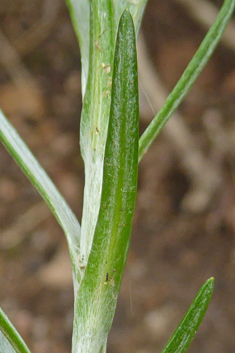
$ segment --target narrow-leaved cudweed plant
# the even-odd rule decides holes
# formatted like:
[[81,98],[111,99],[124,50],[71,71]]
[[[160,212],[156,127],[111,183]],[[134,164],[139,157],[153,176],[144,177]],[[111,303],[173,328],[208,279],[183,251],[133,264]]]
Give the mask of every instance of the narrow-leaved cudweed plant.
[[[116,304],[128,252],[137,187],[138,163],[174,111],[176,110],[202,70],[216,47],[234,10],[235,0],[225,0],[223,5],[214,23],[205,37],[198,50],[163,106],[156,116],[139,139],[138,77],[137,70],[136,39],[147,0],[67,0],[73,24],[80,46],[82,65],[82,91],[83,105],[80,132],[80,146],[85,168],[85,182],[83,212],[81,226],[69,207],[43,169],[0,110],[0,137],[2,142],[47,203],[63,229],[67,239],[72,265],[74,288],[74,320],[72,344],[72,353],[106,353],[107,337],[113,320]],[[183,319],[163,350],[164,353],[182,353],[186,351],[194,336],[208,307],[213,289],[213,277],[203,285]],[[31,353],[26,345],[3,311],[0,308],[0,353]]]

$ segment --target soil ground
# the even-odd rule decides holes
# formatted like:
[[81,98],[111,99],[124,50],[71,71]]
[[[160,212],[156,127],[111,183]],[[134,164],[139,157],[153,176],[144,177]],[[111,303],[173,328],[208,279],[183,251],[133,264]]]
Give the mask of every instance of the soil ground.
[[[188,170],[185,154],[190,155],[193,162],[194,151],[181,149],[166,129],[161,133],[140,164],[138,196],[130,251],[113,326],[109,338],[108,353],[147,353],[160,352],[182,317],[202,284],[211,276],[215,276],[215,288],[213,298],[205,318],[188,352],[230,353],[235,351],[235,155],[235,49],[221,43],[195,85],[179,109],[191,140],[206,162],[199,172],[201,178],[195,187],[195,178]],[[84,173],[79,148],[79,119],[81,111],[80,62],[79,49],[66,7],[62,0],[31,1],[27,0],[2,0],[0,6],[0,54],[10,46],[15,52],[17,60],[11,66],[9,60],[0,62],[0,105],[45,168],[80,220],[82,211],[82,196]],[[62,231],[33,188],[4,148],[0,146],[0,295],[0,304],[21,333],[34,353],[70,353],[73,313],[73,293],[67,247]],[[170,92],[205,35],[205,29],[175,0],[150,0],[143,20],[143,32],[153,64],[165,88]],[[206,203],[201,203],[200,187],[209,171],[218,176],[213,193],[206,196]],[[142,132],[154,115],[142,94],[140,127]]]

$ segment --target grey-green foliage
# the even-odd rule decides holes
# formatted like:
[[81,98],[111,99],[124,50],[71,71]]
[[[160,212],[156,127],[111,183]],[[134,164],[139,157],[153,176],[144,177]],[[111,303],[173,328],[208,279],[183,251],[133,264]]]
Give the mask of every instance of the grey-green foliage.
[[[0,110],[0,139],[48,204],[64,230],[68,241],[73,270],[75,297],[75,310],[73,344],[73,353],[106,353],[107,336],[112,320],[127,254],[137,183],[138,119],[138,104],[137,71],[135,47],[135,35],[138,31],[145,5],[147,0],[67,0],[73,22],[80,44],[82,60],[82,79],[83,107],[81,123],[81,150],[85,166],[85,184],[82,229],[69,207],[42,168]],[[235,0],[225,0],[217,20],[208,33],[198,51],[163,107],[140,139],[139,160],[141,158],[167,120],[186,94],[206,63],[218,43],[235,7]],[[181,353],[185,352],[195,333],[204,315],[212,294],[213,286],[213,279],[209,279],[204,285],[183,320],[165,348],[164,353]],[[27,347],[4,313],[0,310],[0,353],[30,353]],[[115,58],[114,50],[118,25],[121,15],[126,8],[123,19],[127,20],[127,27],[120,25]],[[131,73],[132,79],[125,79],[129,72],[127,66],[133,61]],[[128,135],[128,129],[133,132]]]
[[[68,1],[69,7],[75,30],[79,39],[82,58],[82,76],[83,106],[80,131],[80,138],[81,152],[83,157],[85,169],[85,182],[80,251],[80,263],[86,266],[92,243],[100,205],[100,201],[103,178],[103,164],[111,98],[111,90],[113,66],[113,56],[118,23],[121,15],[124,10],[128,8],[133,17],[136,30],[137,32],[139,27],[147,0],[135,1],[114,0]],[[84,10],[84,16],[81,15]]]
[[100,208],[91,250],[83,279],[75,301],[75,312],[73,342],[73,353],[81,352],[92,353],[100,350],[106,343],[107,337],[113,318],[122,277],[129,247],[132,224],[137,188],[138,156],[139,124],[137,61],[134,25],[129,11],[125,10],[121,18],[117,37],[114,64],[111,98],[111,105],[107,139],[105,150],[102,191]]

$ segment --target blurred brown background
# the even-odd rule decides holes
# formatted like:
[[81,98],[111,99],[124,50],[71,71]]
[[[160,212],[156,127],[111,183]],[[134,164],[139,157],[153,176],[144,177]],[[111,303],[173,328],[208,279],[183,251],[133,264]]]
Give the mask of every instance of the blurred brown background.
[[[130,253],[108,346],[108,353],[151,353],[160,352],[206,278],[214,276],[216,281],[213,299],[189,352],[230,353],[235,350],[235,240],[235,59],[235,21],[229,28],[216,52],[179,109],[178,114],[167,125],[140,164],[139,189]],[[79,49],[66,6],[62,0],[0,0],[0,106],[43,165],[80,220],[82,211],[83,165],[79,150],[79,120],[81,108],[80,64]],[[73,312],[73,292],[67,247],[62,231],[40,197],[2,146],[0,148],[0,303],[25,339],[33,353],[70,353]],[[146,10],[140,47],[140,73],[141,133],[145,128],[167,93],[172,89],[201,42],[215,11],[221,5],[221,1],[150,0]]]

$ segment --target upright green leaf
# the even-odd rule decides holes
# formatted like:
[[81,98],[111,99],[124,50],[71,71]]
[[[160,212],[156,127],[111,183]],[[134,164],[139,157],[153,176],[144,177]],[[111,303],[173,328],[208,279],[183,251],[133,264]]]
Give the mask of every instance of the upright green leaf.
[[8,318],[2,310],[0,307],[0,353],[30,353],[30,352],[24,341]]
[[124,10],[128,8],[133,18],[137,32],[139,27],[147,0],[67,0],[74,27],[79,40],[82,64],[82,84],[83,104],[80,133],[80,146],[85,168],[85,181],[80,249],[80,257],[79,261],[82,266],[87,264],[99,212],[103,179],[103,165],[111,99],[111,92],[113,68],[113,56],[115,45],[115,38],[120,17]]
[[207,310],[213,291],[214,284],[214,280],[215,279],[211,278],[202,286],[197,295],[186,314],[171,338],[165,347],[162,353],[185,353],[187,350],[198,329],[199,326]]
[[138,155],[138,120],[139,116],[138,101],[138,87],[136,50],[134,26],[130,13],[126,10],[121,17],[117,37],[114,64],[110,117],[104,162],[103,183],[100,209],[93,242],[84,278],[76,298],[73,340],[73,353],[82,352],[90,353],[105,352],[106,339],[113,319],[118,294],[128,251],[137,189]]

